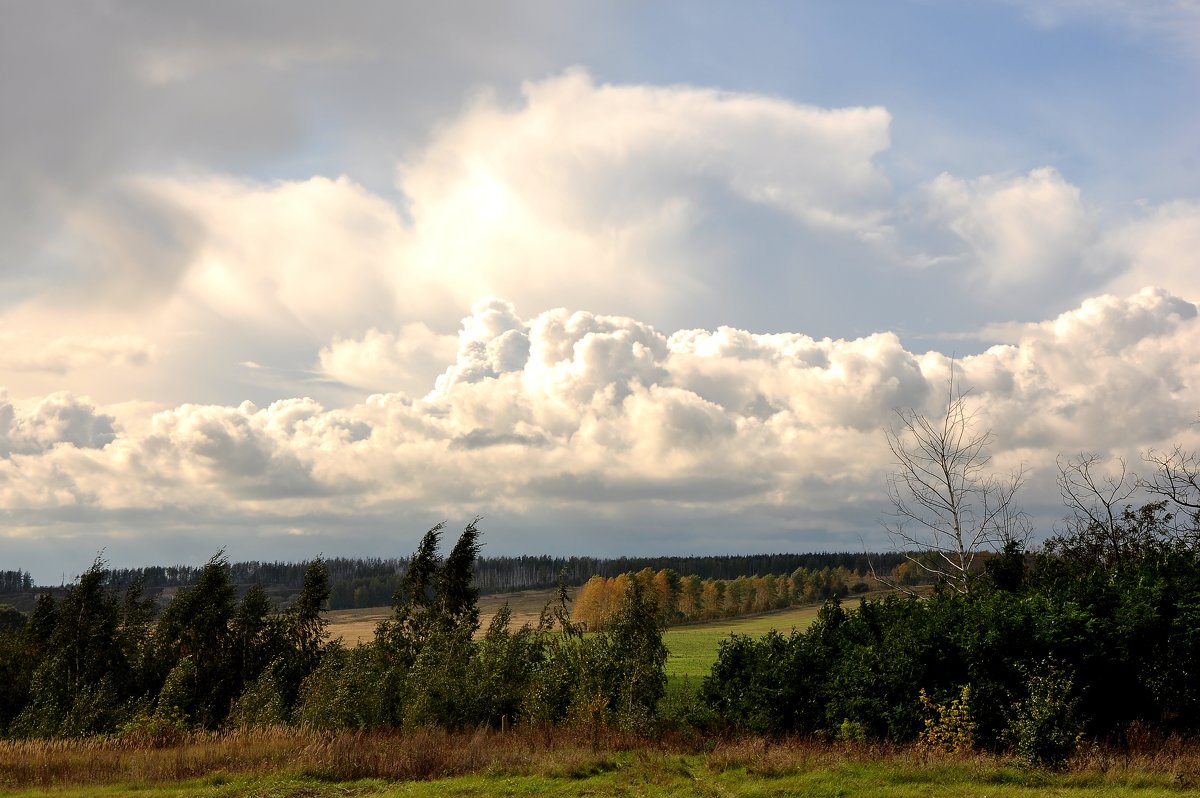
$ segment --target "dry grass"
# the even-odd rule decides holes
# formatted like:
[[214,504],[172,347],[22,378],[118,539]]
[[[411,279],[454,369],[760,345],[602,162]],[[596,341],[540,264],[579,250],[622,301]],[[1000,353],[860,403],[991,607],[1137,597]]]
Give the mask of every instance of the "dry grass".
[[892,780],[917,782],[969,780],[973,783],[1012,783],[1035,787],[1054,783],[1061,787],[1162,787],[1191,792],[1200,786],[1200,741],[1146,736],[1121,749],[1096,745],[1085,746],[1073,757],[1064,773],[1057,774],[1031,769],[1012,757],[980,751],[957,754],[932,753],[917,746],[882,743],[834,743],[804,738],[770,740],[758,737],[741,737],[719,742],[705,758],[710,772],[742,771],[755,776],[775,778],[815,771],[843,769],[861,762],[885,766],[892,775]]
[[391,780],[424,780],[476,773],[552,775],[601,772],[609,767],[613,753],[638,746],[637,740],[606,729],[597,734],[566,729],[518,729],[503,733],[490,730],[457,733],[435,730],[326,733],[286,727],[253,730],[190,734],[172,746],[135,745],[118,738],[75,740],[0,741],[0,790],[132,783],[158,784],[204,778],[256,775],[312,778],[333,783],[368,778]]
[[554,779],[581,779],[632,766],[667,777],[680,768],[718,775],[743,773],[756,779],[782,779],[816,773],[829,773],[893,784],[954,783],[1086,788],[1156,787],[1171,792],[1188,792],[1200,784],[1200,744],[1177,740],[1139,741],[1127,750],[1086,748],[1065,774],[1048,774],[1022,768],[1012,759],[991,754],[929,755],[912,746],[831,743],[803,738],[775,740],[747,736],[708,741],[667,736],[641,740],[609,730],[558,728],[546,729],[519,728],[505,733],[488,730],[452,733],[436,729],[332,734],[289,728],[190,735],[171,747],[138,746],[119,739],[0,742],[0,790],[62,788],[110,785],[163,785],[204,778],[210,781],[247,777],[308,779],[332,784],[367,779],[418,781],[465,776],[536,776]]

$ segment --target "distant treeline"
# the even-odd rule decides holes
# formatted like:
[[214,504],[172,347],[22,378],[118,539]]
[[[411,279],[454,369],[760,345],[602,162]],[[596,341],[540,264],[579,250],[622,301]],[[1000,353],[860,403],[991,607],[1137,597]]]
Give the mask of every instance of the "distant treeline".
[[848,595],[851,591],[863,592],[870,588],[862,579],[867,573],[855,573],[842,566],[812,570],[800,567],[790,574],[740,575],[730,580],[703,578],[696,575],[681,576],[673,570],[663,569],[656,572],[649,568],[612,577],[593,576],[578,591],[573,606],[572,621],[592,630],[603,629],[619,611],[631,581],[638,582],[659,624],[663,626],[741,616]]
[[[727,580],[765,574],[790,574],[802,569],[811,572],[841,568],[860,575],[870,571],[872,563],[879,573],[889,573],[905,559],[900,553],[822,552],[801,554],[790,553],[732,555],[599,558],[589,557],[518,556],[480,557],[474,565],[474,586],[484,594],[553,587],[563,577],[568,585],[581,586],[594,576],[609,578],[646,569],[693,575],[705,580]],[[324,560],[330,582],[330,610],[388,606],[408,569],[408,559],[390,558],[332,558]],[[243,591],[256,584],[283,600],[300,592],[310,562],[250,561],[229,564],[231,581]],[[133,568],[110,568],[107,572],[108,585],[123,590],[138,582],[148,594],[195,585],[204,567],[174,565]],[[38,592],[28,571],[0,571],[0,595]]]
[[19,570],[6,570],[0,572],[0,594],[7,593],[17,593],[32,590],[34,586],[30,572]]

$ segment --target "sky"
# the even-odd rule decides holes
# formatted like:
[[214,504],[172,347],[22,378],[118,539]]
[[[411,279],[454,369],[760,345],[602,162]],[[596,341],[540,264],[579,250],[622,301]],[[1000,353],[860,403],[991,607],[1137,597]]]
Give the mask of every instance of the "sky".
[[484,554],[626,555],[884,549],[889,457],[884,432],[900,408],[936,415],[952,370],[993,440],[991,468],[1029,474],[1019,498],[1044,538],[1064,516],[1055,481],[1057,459],[1087,451],[1140,468],[1149,450],[1200,448],[1200,3],[1195,0],[864,0],[853,2],[176,3],[51,1],[0,6],[0,569],[26,568],[43,584],[73,578],[99,554],[114,566],[203,562],[222,548],[232,560],[409,555],[425,528],[482,518]]

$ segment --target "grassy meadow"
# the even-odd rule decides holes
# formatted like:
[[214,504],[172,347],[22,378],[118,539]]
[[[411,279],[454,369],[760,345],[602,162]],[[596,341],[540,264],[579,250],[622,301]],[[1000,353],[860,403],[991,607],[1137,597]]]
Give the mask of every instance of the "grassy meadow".
[[667,677],[672,680],[684,677],[697,682],[709,673],[716,658],[720,642],[731,634],[761,636],[774,629],[786,635],[794,628],[801,631],[807,628],[817,616],[821,605],[809,605],[741,618],[723,619],[710,622],[669,628],[664,634],[664,641],[670,653],[666,665]]

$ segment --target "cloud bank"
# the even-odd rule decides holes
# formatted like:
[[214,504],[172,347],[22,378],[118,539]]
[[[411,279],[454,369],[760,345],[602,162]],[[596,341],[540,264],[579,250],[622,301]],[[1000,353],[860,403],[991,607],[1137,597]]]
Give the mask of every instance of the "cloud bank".
[[[31,405],[0,401],[0,496],[16,528],[51,537],[72,514],[113,532],[132,511],[169,518],[187,514],[320,534],[323,520],[414,512],[433,519],[483,513],[508,520],[584,517],[628,520],[638,509],[696,519],[712,512],[756,524],[775,518],[793,535],[804,529],[870,531],[881,506],[880,484],[890,464],[880,429],[895,407],[935,412],[943,397],[952,361],[941,353],[913,353],[887,332],[853,340],[816,339],[800,334],[756,334],[732,328],[662,332],[634,318],[555,309],[524,318],[505,300],[480,300],[461,324],[456,355],[424,397],[382,392],[348,408],[327,408],[307,398],[265,405],[182,405],[155,414],[140,434],[121,433],[120,421],[85,399],[59,393]],[[1125,297],[1099,296],[1056,318],[1019,328],[1015,341],[960,360],[953,366],[997,436],[996,466],[1029,465],[1037,482],[1051,482],[1056,454],[1087,449],[1129,455],[1148,445],[1197,444],[1195,397],[1200,378],[1197,306],[1158,288]],[[615,553],[656,547],[637,529],[573,543],[572,548]],[[691,545],[708,550],[731,548],[727,536],[695,534]],[[1035,504],[1045,499],[1044,484],[1029,496]]]

